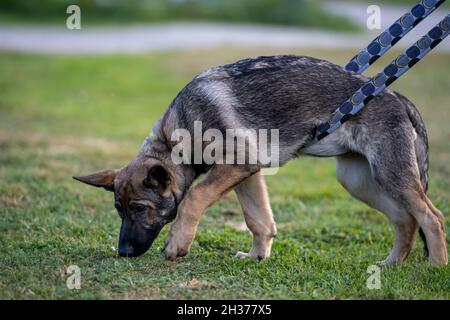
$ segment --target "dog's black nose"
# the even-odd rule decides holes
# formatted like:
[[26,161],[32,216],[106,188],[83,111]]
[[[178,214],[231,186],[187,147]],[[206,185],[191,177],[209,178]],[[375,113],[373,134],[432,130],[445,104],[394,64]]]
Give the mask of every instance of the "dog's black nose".
[[119,247],[119,251],[118,249],[119,256],[124,257],[131,257],[135,256],[135,251],[133,247],[133,246],[128,243],[124,243],[126,244],[120,244]]

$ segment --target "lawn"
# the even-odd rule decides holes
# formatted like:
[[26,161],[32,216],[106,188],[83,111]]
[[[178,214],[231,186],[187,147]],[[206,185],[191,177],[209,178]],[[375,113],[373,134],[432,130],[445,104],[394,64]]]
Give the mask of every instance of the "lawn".
[[[235,195],[231,193],[207,211],[201,223],[190,254],[176,262],[166,262],[160,252],[167,227],[146,255],[132,259],[117,258],[117,245],[120,220],[114,208],[112,194],[83,185],[71,179],[72,175],[125,165],[135,155],[153,123],[183,86],[196,74],[210,66],[231,62],[239,58],[264,54],[287,53],[308,54],[342,64],[355,53],[348,51],[243,50],[223,48],[213,50],[130,56],[86,57],[37,56],[0,53],[0,299],[138,298],[143,299],[249,298],[330,299],[450,299],[450,267],[432,268],[422,257],[422,245],[418,240],[410,257],[403,265],[381,270],[381,289],[366,289],[367,268],[387,255],[393,243],[393,230],[384,216],[350,197],[335,179],[334,159],[304,158],[291,161],[278,174],[267,179],[272,205],[279,230],[270,259],[260,262],[232,258],[236,252],[249,250],[252,236],[242,228],[243,219]],[[395,89],[409,97],[423,114],[430,137],[430,197],[445,215],[448,229],[450,220],[450,125],[449,105],[450,97],[450,55],[433,53],[394,85]],[[65,270],[71,264],[81,268],[81,290],[68,290]],[[377,62],[374,72],[388,62],[387,58]]]

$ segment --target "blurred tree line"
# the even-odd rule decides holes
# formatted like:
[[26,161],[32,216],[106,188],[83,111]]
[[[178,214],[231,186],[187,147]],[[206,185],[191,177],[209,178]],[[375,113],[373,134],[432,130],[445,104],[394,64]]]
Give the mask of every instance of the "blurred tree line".
[[301,26],[345,30],[355,30],[356,26],[350,21],[343,17],[333,14],[322,9],[320,1],[306,0],[127,0],[0,0],[0,17],[7,18],[11,20],[37,22],[52,22],[65,21],[67,5],[73,4],[80,5],[83,23],[103,23],[134,23],[176,21],[207,21],[253,23]]

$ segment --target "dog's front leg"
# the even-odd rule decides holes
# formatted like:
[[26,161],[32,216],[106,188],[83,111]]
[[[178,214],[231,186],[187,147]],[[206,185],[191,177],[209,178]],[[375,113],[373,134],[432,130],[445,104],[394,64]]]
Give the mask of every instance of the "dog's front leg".
[[166,259],[170,260],[174,260],[178,257],[186,255],[194,238],[199,221],[205,210],[220,198],[224,194],[235,186],[258,170],[260,169],[256,166],[238,165],[230,165],[220,164],[212,167],[203,180],[190,189],[187,193],[180,207],[176,221],[172,226],[165,241],[165,248],[164,250]]

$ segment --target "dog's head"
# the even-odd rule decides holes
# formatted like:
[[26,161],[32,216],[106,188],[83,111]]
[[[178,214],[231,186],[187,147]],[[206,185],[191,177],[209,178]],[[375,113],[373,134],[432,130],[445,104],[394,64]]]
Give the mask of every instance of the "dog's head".
[[164,225],[170,222],[176,217],[177,209],[177,196],[179,192],[174,172],[159,160],[152,158],[143,159],[137,158],[124,168],[117,170],[106,170],[82,176],[77,176],[73,178],[96,187],[101,187],[114,193],[115,206],[122,221],[119,242],[119,255],[131,257],[139,256],[148,250]]

